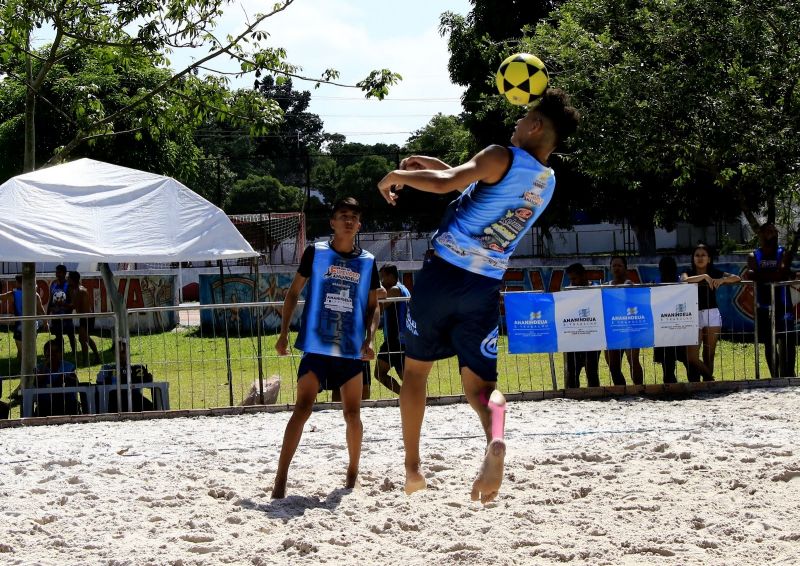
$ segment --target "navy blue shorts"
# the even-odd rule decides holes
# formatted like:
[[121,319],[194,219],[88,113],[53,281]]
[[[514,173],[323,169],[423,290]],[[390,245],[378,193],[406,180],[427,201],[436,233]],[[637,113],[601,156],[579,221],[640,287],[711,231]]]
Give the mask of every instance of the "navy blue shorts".
[[502,281],[470,272],[455,266],[434,255],[425,261],[414,282],[405,336],[405,353],[407,357],[422,361],[433,361],[457,355],[460,368],[467,367],[485,381],[497,381],[497,348],[499,317],[499,300]]
[[298,368],[298,379],[309,372],[314,372],[319,382],[319,391],[338,389],[352,378],[361,377],[364,384],[369,383],[369,364],[359,359],[343,358],[312,353],[308,353],[303,355]]

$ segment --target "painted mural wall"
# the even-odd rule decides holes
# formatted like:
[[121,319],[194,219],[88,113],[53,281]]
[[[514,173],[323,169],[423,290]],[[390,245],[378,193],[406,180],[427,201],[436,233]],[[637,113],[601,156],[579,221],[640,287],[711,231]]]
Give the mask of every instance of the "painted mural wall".
[[[176,306],[176,288],[177,278],[173,275],[136,275],[114,278],[119,291],[124,298],[128,309],[170,306]],[[129,315],[130,332],[155,332],[169,330],[175,327],[177,320],[175,311],[166,311],[162,312],[134,313]],[[94,312],[110,312],[112,308],[103,282],[100,277],[86,277],[81,279],[81,284],[87,289]],[[55,279],[43,278],[37,280],[37,289],[45,309],[50,299],[50,285]],[[109,329],[113,327],[112,319],[103,317],[95,319],[95,328]],[[9,302],[1,302],[0,307],[0,315],[13,315],[13,305]],[[3,293],[16,287],[14,279],[0,282]]]
[[[753,331],[754,299],[752,285],[726,285],[717,290],[717,298],[723,319],[723,332],[748,333]],[[200,275],[200,304],[221,304],[225,302],[247,302],[256,300],[254,274],[225,275],[224,291],[219,274],[213,275]],[[534,291],[557,292],[570,284],[564,266],[554,267],[538,267],[508,268],[504,278],[506,291]],[[282,301],[295,273],[260,274],[257,301]],[[224,318],[239,324],[244,328],[255,328],[255,321],[250,319],[250,309],[243,309],[238,313],[233,311],[216,311],[216,315],[209,311],[202,311],[201,320],[204,325],[216,325],[220,329]],[[660,283],[657,265],[643,264],[630,266],[628,278],[635,283]],[[262,316],[264,332],[276,332],[280,326],[280,306],[263,308]],[[610,269],[604,265],[585,265],[588,277],[592,284],[600,284],[611,279]],[[747,266],[744,262],[715,263],[722,271],[741,275]],[[401,272],[401,278],[408,288],[413,290],[414,271]],[[297,308],[291,326],[295,329],[300,317],[301,307]],[[688,264],[678,265],[680,273],[689,268]],[[794,293],[800,299],[800,293]],[[800,300],[795,300],[796,306]]]

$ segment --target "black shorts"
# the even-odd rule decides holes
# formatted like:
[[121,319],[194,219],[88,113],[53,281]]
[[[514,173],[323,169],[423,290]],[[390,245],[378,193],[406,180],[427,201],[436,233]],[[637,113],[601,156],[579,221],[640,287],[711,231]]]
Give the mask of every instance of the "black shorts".
[[72,318],[67,318],[63,319],[54,319],[50,321],[50,331],[53,336],[57,337],[61,336],[65,334],[70,335],[74,335],[74,324]]
[[394,368],[397,372],[399,377],[402,377],[404,365],[404,345],[398,341],[396,342],[384,342],[381,346],[377,355],[377,359],[388,364],[390,368]]
[[[360,377],[364,380],[365,366],[367,374],[369,370],[369,365],[358,359],[336,357],[312,353],[308,353],[303,355],[298,368],[298,379],[309,372],[314,372],[319,382],[319,391],[338,389],[353,377]],[[361,381],[367,384],[368,381]]]
[[[19,321],[15,323],[13,331],[13,336],[14,340],[18,341],[22,341],[22,323],[23,322]],[[35,322],[35,331],[38,332],[40,327],[38,319]]]
[[497,381],[497,344],[499,332],[499,300],[502,281],[469,272],[453,265],[435,255],[425,261],[415,280],[409,310],[405,335],[405,352],[408,357],[422,361],[433,361],[457,355],[460,368],[467,367],[485,381]]

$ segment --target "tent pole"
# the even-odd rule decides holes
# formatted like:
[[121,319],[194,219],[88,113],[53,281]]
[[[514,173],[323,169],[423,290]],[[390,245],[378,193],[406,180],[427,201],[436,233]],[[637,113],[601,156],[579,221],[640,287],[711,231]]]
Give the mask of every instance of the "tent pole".
[[[229,334],[227,315],[227,307],[223,312],[223,322],[224,326],[227,374],[229,390],[229,406],[233,407],[234,405],[233,389]],[[223,305],[226,305],[225,289],[224,285],[225,283],[223,265],[222,260],[218,260],[218,264],[221,284],[221,296]]]
[[[108,297],[111,301],[116,316],[117,334],[118,339],[115,348],[115,354],[117,369],[117,390],[117,405],[118,411],[122,408],[121,397],[122,375],[127,376],[128,386],[127,390],[128,412],[133,411],[132,398],[130,356],[130,335],[127,308],[123,297],[114,283],[113,274],[108,264],[104,262],[99,264],[99,269],[101,273]],[[121,354],[123,350],[126,354],[123,361]]]
[[[34,319],[22,320],[22,355],[20,372],[21,376],[20,388],[25,389],[33,385],[37,357],[36,346],[36,331]],[[35,263],[29,262],[23,262],[22,267],[23,316],[33,316],[37,315],[36,304],[36,278]]]

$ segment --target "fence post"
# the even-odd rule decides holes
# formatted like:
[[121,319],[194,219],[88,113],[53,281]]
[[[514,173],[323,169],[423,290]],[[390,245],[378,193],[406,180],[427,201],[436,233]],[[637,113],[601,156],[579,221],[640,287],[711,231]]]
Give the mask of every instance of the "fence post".
[[[227,375],[229,390],[229,406],[234,406],[233,393],[232,372],[230,348],[228,322],[226,315],[227,313],[227,307],[223,311],[222,321],[223,319],[226,356]],[[220,277],[221,286],[220,284],[222,302],[224,306],[226,302],[224,283],[224,272],[222,260],[221,259],[217,261],[219,269]]]
[[782,377],[782,372],[779,363],[777,338],[776,325],[775,292],[775,283],[770,283],[770,292],[771,296],[770,309],[770,318],[771,348],[771,352],[768,354],[772,361],[772,366],[770,369],[770,377],[773,378]]
[[548,354],[550,367],[551,377],[552,383],[552,387],[554,391],[558,389],[558,386],[555,365],[554,359],[554,355],[552,352]]
[[756,295],[756,286],[753,282],[752,289],[753,287],[753,302],[754,324],[754,348],[755,370],[755,375],[756,379],[760,379],[760,359],[759,344],[758,307],[758,303]]
[[[258,362],[259,396],[260,404],[265,404],[264,395],[263,353],[262,342],[262,322],[263,309],[260,307],[256,307],[254,313],[257,326],[257,350]],[[260,284],[260,278],[259,265],[260,255],[255,258],[255,275],[254,294],[253,302],[260,302],[259,292]]]

